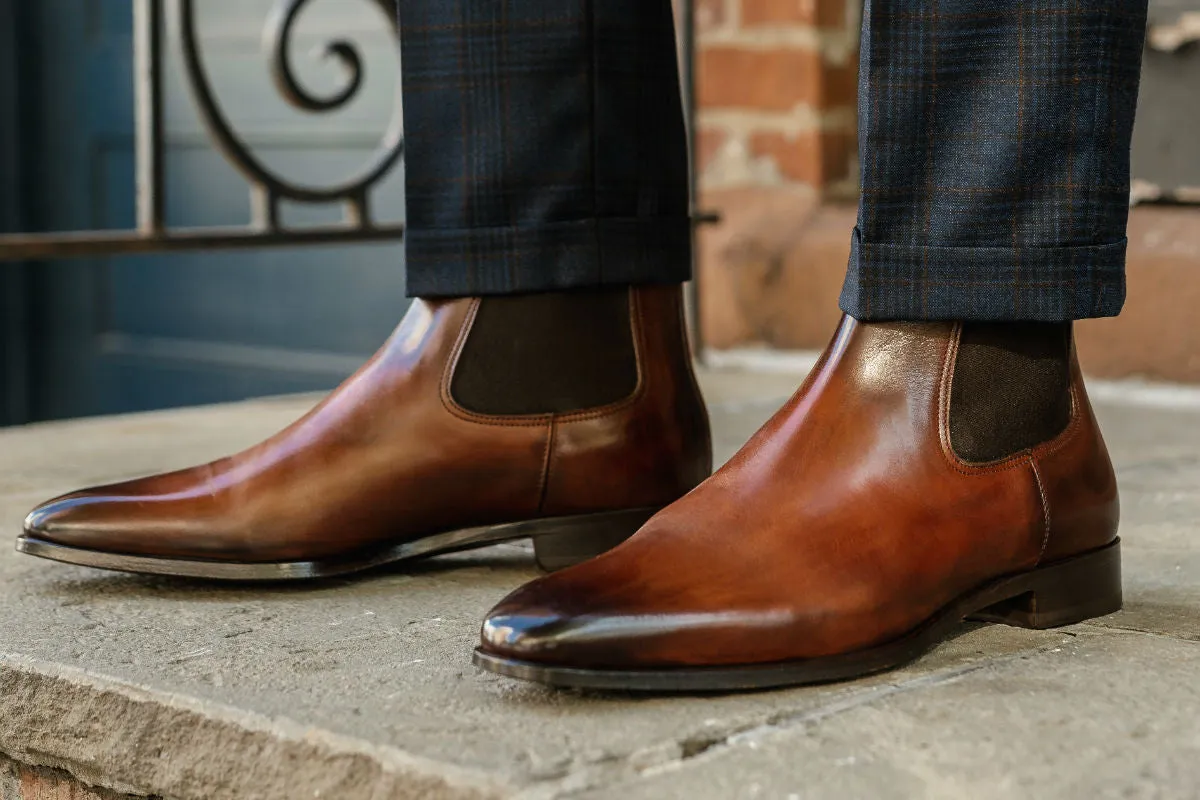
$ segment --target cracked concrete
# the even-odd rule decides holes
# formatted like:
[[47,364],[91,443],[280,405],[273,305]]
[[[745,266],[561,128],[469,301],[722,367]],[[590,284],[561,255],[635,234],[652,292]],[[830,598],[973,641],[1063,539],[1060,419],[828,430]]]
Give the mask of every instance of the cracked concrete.
[[[0,799],[15,780],[2,759],[61,770],[79,782],[128,795],[185,800],[332,798],[541,798],[1108,797],[1200,798],[1200,547],[1195,532],[1200,503],[1200,405],[1185,398],[1148,404],[1142,395],[1109,385],[1099,411],[1122,478],[1127,602],[1124,612],[1091,623],[1045,633],[971,624],[924,659],[897,672],[854,683],[728,696],[661,698],[556,692],[476,672],[469,663],[480,617],[496,599],[534,574],[525,547],[505,546],[308,587],[240,587],[115,575],[42,562],[0,548]],[[247,445],[292,419],[312,399],[292,398],[0,431],[0,535],[15,538],[23,512],[40,499],[71,488],[193,463]],[[796,374],[744,373],[725,368],[702,376],[716,421],[718,458],[727,457],[797,385]]]

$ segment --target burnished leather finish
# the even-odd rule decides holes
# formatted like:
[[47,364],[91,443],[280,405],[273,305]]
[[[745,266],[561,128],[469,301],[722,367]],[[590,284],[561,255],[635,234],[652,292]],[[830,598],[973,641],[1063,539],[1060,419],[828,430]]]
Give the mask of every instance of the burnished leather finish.
[[[949,323],[859,323],[847,317],[804,385],[728,464],[695,490],[654,517],[629,541],[596,559],[535,581],[508,596],[485,621],[477,664],[509,674],[566,685],[621,686],[619,671],[641,671],[631,688],[671,688],[672,674],[694,689],[821,680],[855,674],[854,655],[911,638],[951,610],[955,621],[1036,587],[1022,575],[1052,581],[1061,573],[1084,585],[1088,574],[1113,575],[1118,512],[1115,477],[1075,363],[1068,429],[1051,441],[997,462],[969,465],[956,456],[949,443],[948,414],[959,326]],[[1118,588],[1099,600],[1055,596],[1059,609],[1004,610],[1006,620],[1054,624],[1119,603]],[[828,666],[763,680],[741,676],[726,684],[701,681],[716,667],[794,664]],[[858,674],[887,666],[887,659],[863,657]],[[1103,556],[1075,568],[1069,559],[1107,548]]]
[[177,472],[76,492],[41,505],[26,518],[26,537],[79,550],[162,558],[258,563],[338,558],[458,529],[558,516],[595,514],[669,504],[708,476],[711,466],[708,419],[693,376],[683,325],[680,287],[631,288],[631,319],[640,373],[634,395],[614,405],[573,414],[502,417],[473,414],[456,405],[449,390],[455,362],[471,329],[479,300],[417,301],[385,346],[357,373],[302,419],[272,438],[233,457]]

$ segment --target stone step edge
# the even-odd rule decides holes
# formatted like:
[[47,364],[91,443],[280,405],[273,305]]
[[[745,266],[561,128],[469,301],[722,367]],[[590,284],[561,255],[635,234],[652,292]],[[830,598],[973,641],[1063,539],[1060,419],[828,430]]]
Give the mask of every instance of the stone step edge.
[[76,668],[17,655],[0,654],[0,753],[22,765],[60,770],[87,785],[129,795],[168,797],[174,800],[290,800],[305,797],[357,800],[361,798],[430,798],[434,800],[486,800],[514,795],[514,788],[491,776],[281,718],[274,718],[177,694],[164,692]]

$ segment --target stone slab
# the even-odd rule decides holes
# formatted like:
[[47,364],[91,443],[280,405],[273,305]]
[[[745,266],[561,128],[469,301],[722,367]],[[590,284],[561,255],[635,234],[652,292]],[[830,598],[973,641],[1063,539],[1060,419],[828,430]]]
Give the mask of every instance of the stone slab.
[[666,797],[718,797],[732,800],[834,798],[1011,798],[1015,800],[1092,800],[1102,798],[1193,798],[1200,794],[1200,648],[1155,635],[1078,630],[1056,646],[1029,653],[989,659],[958,670],[931,673],[909,681],[902,680],[730,737],[697,757],[645,771],[638,779],[581,796],[653,800]]
[[[765,798],[795,793],[789,774],[828,769],[826,755],[857,740],[879,751],[879,764],[925,759],[922,774],[902,783],[891,766],[874,771],[880,791],[905,788],[936,793],[959,785],[980,790],[963,796],[1013,796],[964,772],[970,761],[922,756],[925,740],[982,737],[981,720],[1005,710],[1005,741],[1047,742],[1045,762],[1005,761],[1017,780],[1042,781],[1053,762],[1065,771],[1083,769],[1054,744],[1055,730],[1035,721],[1051,711],[1101,727],[1157,714],[1177,727],[1200,710],[1186,680],[1200,646],[1200,545],[1194,534],[1200,495],[1200,409],[1145,408],[1121,402],[1119,391],[1100,409],[1125,486],[1128,608],[1098,623],[1048,633],[975,625],[905,670],[856,683],[729,696],[670,698],[555,692],[476,672],[469,663],[480,619],[495,600],[534,575],[526,547],[504,546],[432,560],[411,568],[298,587],[238,586],[115,575],[44,562],[0,550],[0,753],[23,764],[59,769],[86,784],[128,794],[186,800],[416,798],[613,796],[728,798],[747,773],[717,765],[733,784],[703,775],[742,737],[761,730],[829,729],[829,746],[806,739],[779,751],[789,770],[776,781],[758,780]],[[286,399],[0,431],[0,537],[15,536],[26,508],[47,496],[82,485],[191,464],[252,443],[294,418],[312,399]],[[716,425],[718,458],[726,458],[794,390],[798,375],[717,371],[702,376]],[[1196,797],[1178,780],[1192,773],[1167,770],[1137,784],[1154,739],[1143,736],[1109,766],[1129,787],[1159,786],[1161,797]],[[1124,676],[1124,690],[1099,680],[1107,705],[1087,704],[1087,682],[1064,694],[1060,654],[1069,650],[1096,675]],[[810,783],[807,797],[845,797],[832,777]],[[1155,673],[1163,676],[1154,692],[1138,688]],[[910,696],[923,711],[891,706]],[[978,695],[946,689],[973,682]],[[1124,642],[1152,641],[1141,655]],[[1000,675],[1027,688],[1008,692]],[[848,787],[868,788],[870,775]]]

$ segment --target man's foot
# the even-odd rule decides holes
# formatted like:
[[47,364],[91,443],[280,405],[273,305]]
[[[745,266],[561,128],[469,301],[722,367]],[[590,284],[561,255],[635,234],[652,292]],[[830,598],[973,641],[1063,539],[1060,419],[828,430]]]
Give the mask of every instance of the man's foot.
[[486,670],[552,685],[626,690],[693,691],[748,689],[845,679],[893,668],[924,653],[968,617],[1032,628],[1055,627],[1114,612],[1121,606],[1117,489],[1112,467],[1087,399],[1066,325],[861,324],[847,317],[817,367],[791,401],[724,467],[694,491],[656,516],[631,540],[592,561],[535,581],[509,596],[487,616],[475,662]]
[[417,301],[386,345],[358,372],[304,418],[273,438],[236,456],[178,472],[73,493],[44,504],[29,514],[17,546],[21,552],[76,564],[126,571],[237,580],[298,579],[349,573],[390,562],[532,536],[538,561],[548,570],[584,560],[626,539],[649,517],[706,478],[712,465],[707,416],[693,376],[683,323],[680,290],[677,286],[505,298]]

